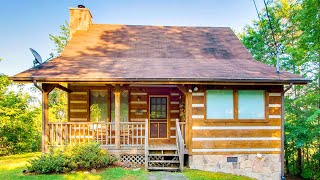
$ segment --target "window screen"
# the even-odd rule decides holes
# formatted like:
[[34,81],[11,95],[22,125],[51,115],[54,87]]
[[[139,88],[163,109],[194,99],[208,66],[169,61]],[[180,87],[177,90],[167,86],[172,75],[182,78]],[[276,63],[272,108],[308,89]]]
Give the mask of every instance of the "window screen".
[[207,107],[206,111],[207,113],[207,119],[232,119],[234,118],[233,97],[233,90],[207,90],[206,97]]
[[107,121],[108,115],[108,109],[107,98],[109,97],[108,95],[108,91],[104,90],[91,90],[90,93],[90,121],[94,122],[103,121]]
[[167,98],[165,97],[151,97],[150,100],[150,118],[153,119],[166,119],[167,117]]
[[238,118],[241,119],[264,119],[265,117],[265,104],[264,100],[265,98],[264,94],[265,94],[263,90],[239,90],[238,93]]

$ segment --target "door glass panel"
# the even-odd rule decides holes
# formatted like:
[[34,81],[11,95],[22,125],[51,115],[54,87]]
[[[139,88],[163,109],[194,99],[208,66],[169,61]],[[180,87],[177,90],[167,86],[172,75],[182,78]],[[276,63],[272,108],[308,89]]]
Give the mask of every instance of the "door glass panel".
[[150,138],[158,138],[158,123],[150,123]]
[[167,117],[167,102],[166,98],[158,97],[151,97],[150,99],[151,103],[150,108],[151,106],[150,115],[150,119],[166,119]]
[[159,126],[159,138],[166,138],[167,136],[167,123],[160,123]]

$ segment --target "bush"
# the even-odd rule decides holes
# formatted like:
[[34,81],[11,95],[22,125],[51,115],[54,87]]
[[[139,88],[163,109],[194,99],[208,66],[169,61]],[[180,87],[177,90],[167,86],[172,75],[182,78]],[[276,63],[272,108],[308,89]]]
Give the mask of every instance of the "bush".
[[64,156],[63,156],[61,151],[53,152],[52,150],[49,154],[45,154],[40,156],[39,158],[35,159],[29,161],[31,165],[27,167],[30,172],[35,172],[41,174],[58,173],[67,172],[71,170],[69,167],[69,164]]
[[113,163],[116,159],[111,156],[107,155],[107,151],[101,149],[99,144],[97,143],[86,143],[84,144],[80,144],[72,146],[67,147],[65,150],[65,156],[71,161],[72,165],[72,167],[74,167],[77,169],[88,169],[105,167]]
[[73,170],[89,170],[95,168],[101,168],[106,167],[113,164],[117,160],[113,157],[108,155],[107,151],[100,149],[100,145],[97,143],[88,143],[84,144],[78,144],[65,147],[64,151],[58,150],[54,151],[52,150],[49,154],[45,154],[33,160],[29,161],[31,165],[27,167],[29,172],[33,172],[41,174],[58,173],[62,173],[67,172]]

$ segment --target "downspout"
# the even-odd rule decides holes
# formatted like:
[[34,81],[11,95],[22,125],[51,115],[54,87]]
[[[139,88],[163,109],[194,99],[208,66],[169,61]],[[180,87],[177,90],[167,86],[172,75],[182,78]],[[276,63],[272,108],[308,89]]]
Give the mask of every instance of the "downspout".
[[36,80],[33,80],[33,82],[34,86],[42,92],[44,92],[44,90],[37,84]]
[[289,86],[290,87],[288,87],[283,91],[282,96],[282,104],[281,121],[281,129],[282,133],[281,131],[282,136],[281,141],[281,179],[283,180],[285,179],[284,174],[284,134],[285,136],[284,129],[284,121],[285,123],[284,116],[285,109],[284,104],[284,96],[286,92],[292,88],[293,84],[292,81]]

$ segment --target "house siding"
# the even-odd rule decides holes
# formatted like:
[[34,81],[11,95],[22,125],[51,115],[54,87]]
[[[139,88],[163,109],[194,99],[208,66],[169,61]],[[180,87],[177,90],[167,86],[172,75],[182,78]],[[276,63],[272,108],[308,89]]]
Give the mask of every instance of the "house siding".
[[88,110],[89,104],[89,98],[88,91],[81,90],[77,90],[72,92],[68,95],[69,117],[69,121],[72,122],[79,122],[88,121],[89,114]]
[[[162,86],[154,87],[136,86],[132,87],[128,87],[127,89],[129,93],[128,101],[129,107],[128,118],[130,122],[145,122],[145,119],[149,119],[149,95],[164,95],[168,96],[168,119],[168,131],[169,131],[167,140],[160,140],[164,143],[175,143],[176,129],[176,119],[180,119],[178,120],[181,121],[180,115],[180,111],[179,107],[182,102],[184,102],[184,95],[180,92],[178,88],[174,87],[160,87]],[[69,122],[83,122],[90,121],[90,111],[89,107],[90,99],[89,94],[90,90],[105,90],[111,92],[107,87],[101,86],[91,86],[69,85],[69,88],[73,91],[68,95],[69,117]],[[137,109],[141,110],[141,113],[136,113]],[[144,133],[144,129],[142,132]]]
[[[242,86],[214,87],[204,87],[199,88],[197,92],[192,93],[192,120],[190,150],[190,159],[189,164],[191,168],[219,172],[230,173],[249,176],[259,179],[280,179],[281,169],[281,136],[282,86],[267,86],[263,87],[255,86],[246,87]],[[253,89],[265,90],[266,94],[265,101],[266,111],[264,120],[250,120],[243,121],[235,119],[229,120],[214,120],[206,119],[206,89],[231,89],[235,90],[248,89]],[[227,162],[227,157],[238,157],[237,163]]]

